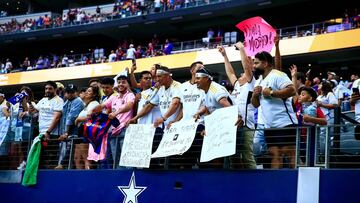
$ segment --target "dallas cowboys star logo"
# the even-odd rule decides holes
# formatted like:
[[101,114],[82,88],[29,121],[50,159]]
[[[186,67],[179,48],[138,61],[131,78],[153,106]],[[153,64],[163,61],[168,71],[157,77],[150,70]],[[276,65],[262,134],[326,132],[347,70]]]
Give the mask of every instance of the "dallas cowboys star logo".
[[133,172],[128,186],[118,186],[118,189],[125,195],[123,203],[138,203],[137,198],[147,187],[136,186],[136,183],[135,176],[134,172]]

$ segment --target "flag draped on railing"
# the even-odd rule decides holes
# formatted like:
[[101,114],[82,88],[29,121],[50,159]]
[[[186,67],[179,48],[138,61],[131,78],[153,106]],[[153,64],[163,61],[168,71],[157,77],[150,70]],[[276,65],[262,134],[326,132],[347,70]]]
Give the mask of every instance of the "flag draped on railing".
[[116,127],[120,125],[120,123],[117,118],[111,119],[108,118],[108,115],[101,113],[99,114],[92,114],[90,118],[84,123],[84,128],[83,135],[86,140],[88,140],[93,147],[95,153],[99,154],[101,150],[101,148],[103,137],[106,133],[108,133],[109,128],[112,126]]
[[35,137],[35,138],[30,149],[27,161],[27,163],[25,171],[22,182],[23,187],[24,186],[31,186],[36,184],[37,182],[37,175],[40,157],[41,149],[41,141],[44,136],[44,134],[40,134],[39,136]]

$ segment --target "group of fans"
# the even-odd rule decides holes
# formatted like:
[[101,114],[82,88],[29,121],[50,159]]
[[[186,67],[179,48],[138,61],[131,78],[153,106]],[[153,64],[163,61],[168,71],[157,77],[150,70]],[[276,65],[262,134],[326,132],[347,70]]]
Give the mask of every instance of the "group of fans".
[[[98,149],[92,144],[74,141],[74,160],[76,169],[92,169],[96,161],[98,168],[111,168],[119,163],[121,149],[127,126],[131,124],[153,124],[157,129],[157,139],[161,139],[161,134],[165,128],[169,128],[173,123],[185,119],[195,119],[198,123],[198,136],[207,136],[203,118],[218,109],[234,105],[238,106],[238,121],[233,124],[238,126],[237,138],[240,143],[240,157],[243,168],[253,169],[257,168],[254,154],[260,148],[271,155],[271,168],[283,168],[282,156],[287,156],[289,167],[295,168],[296,135],[298,126],[309,126],[333,124],[334,116],[333,109],[338,106],[343,97],[336,98],[333,92],[333,80],[325,80],[313,88],[310,83],[303,82],[304,74],[297,71],[296,65],[290,67],[291,79],[281,70],[281,63],[279,47],[279,37],[275,41],[276,50],[275,59],[267,52],[263,51],[256,54],[253,60],[247,56],[243,43],[239,42],[235,45],[240,53],[243,72],[240,77],[236,76],[235,72],[228,58],[224,47],[219,47],[219,52],[224,58],[225,70],[229,80],[234,87],[230,93],[225,87],[215,82],[211,74],[200,61],[192,63],[189,68],[192,77],[182,84],[174,80],[170,69],[160,65],[155,65],[148,71],[141,71],[139,82],[135,77],[136,65],[135,61],[128,74],[119,75],[115,78],[104,78],[100,81],[94,79],[90,81],[87,89],[80,91],[71,83],[64,88],[64,101],[57,93],[58,85],[52,81],[45,82],[45,96],[36,105],[30,88],[24,86],[17,95],[23,95],[19,101],[13,105],[6,101],[4,92],[0,92],[0,100],[1,108],[0,119],[13,118],[12,129],[15,142],[24,140],[24,134],[30,130],[31,122],[38,121],[39,133],[45,136],[40,167],[62,169],[69,154],[70,144],[69,139],[76,135],[83,137],[90,137],[87,122],[93,115],[105,115],[106,120],[117,120],[120,124],[112,126],[104,135]],[[360,98],[358,89],[360,84],[360,79],[353,81],[350,103],[355,106],[356,121],[360,122]],[[24,153],[18,145],[20,169],[26,165]],[[133,89],[140,89],[140,93],[134,93]],[[307,133],[301,131],[302,138]],[[57,160],[55,164],[48,162]]]

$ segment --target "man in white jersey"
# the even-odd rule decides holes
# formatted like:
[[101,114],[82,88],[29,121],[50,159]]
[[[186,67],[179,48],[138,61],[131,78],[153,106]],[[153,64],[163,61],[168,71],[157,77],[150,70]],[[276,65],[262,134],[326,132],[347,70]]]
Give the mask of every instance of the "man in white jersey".
[[354,81],[352,87],[352,94],[351,96],[350,103],[355,106],[355,120],[360,123],[360,96],[359,92],[360,84],[360,79],[358,79]]
[[171,122],[175,121],[179,114],[181,110],[181,100],[180,102],[181,95],[180,88],[181,84],[178,82],[173,80],[170,71],[167,67],[163,66],[158,66],[156,70],[156,76],[157,82],[161,87],[150,100],[141,110],[141,111],[137,113],[135,119],[141,118],[147,115],[155,108],[160,107],[160,113],[158,117],[153,121],[154,126],[157,127],[157,133],[155,134],[153,148],[153,152],[156,150],[161,139],[163,129]]
[[263,51],[256,54],[254,61],[255,74],[259,75],[259,78],[256,82],[253,95],[252,94],[251,102],[257,109],[260,105],[262,117],[264,120],[265,128],[276,128],[273,130],[265,130],[265,135],[266,141],[269,147],[269,151],[272,157],[271,168],[279,168],[282,166],[281,159],[283,154],[289,158],[291,167],[295,167],[295,151],[296,129],[275,130],[278,128],[293,127],[297,125],[297,119],[291,103],[291,98],[295,93],[295,89],[289,77],[284,73],[273,68],[273,57],[267,52]]
[[238,134],[240,138],[240,156],[245,168],[256,169],[256,164],[253,153],[253,142],[255,126],[255,122],[254,118],[255,108],[251,103],[251,99],[255,83],[255,79],[252,72],[253,64],[251,59],[249,59],[245,52],[245,49],[243,43],[239,42],[235,45],[240,52],[241,60],[244,72],[238,79],[233,68],[228,58],[224,47],[219,47],[219,51],[224,58],[225,68],[226,73],[230,82],[234,85],[234,89],[232,93],[234,97],[234,101],[238,108],[238,112],[242,117],[244,121],[244,126],[245,128],[243,132]]
[[195,84],[195,79],[196,71],[203,67],[203,63],[199,61],[192,63],[190,67],[191,78],[190,80],[183,83],[182,82],[181,89],[182,97],[181,99],[183,107],[183,111],[182,118],[185,119],[192,119],[194,116],[198,111],[202,103],[205,96],[205,92],[201,89],[198,88],[196,82]]
[[[195,115],[199,110],[204,101],[205,96],[205,92],[201,89],[198,88],[195,82],[195,76],[197,70],[203,67],[203,64],[200,60],[191,64],[189,68],[191,75],[191,79],[181,84],[181,95],[182,111],[179,115],[174,122],[184,119],[185,120],[194,119]],[[177,164],[181,165],[182,169],[188,166],[197,167],[199,160],[201,150],[202,138],[199,132],[203,132],[204,128],[203,117],[197,120],[199,124],[196,131],[196,136],[190,149],[185,153],[181,155],[181,157],[176,160]]]
[[[205,97],[202,108],[200,109],[196,115],[196,117],[203,115],[205,113],[210,114],[216,110],[224,107],[228,107],[232,105],[229,92],[225,89],[225,87],[213,81],[212,82],[213,78],[205,68],[200,68],[196,73],[195,81],[197,85],[198,88],[204,90],[205,94]],[[240,118],[236,123],[235,125],[238,125],[241,120],[241,116]],[[221,163],[221,160],[216,160],[215,163],[219,162],[220,161]],[[201,133],[204,135],[205,130]]]
[[[50,141],[50,139],[54,139],[58,137],[61,133],[58,125],[62,115],[63,105],[63,100],[56,94],[57,84],[53,81],[47,81],[45,84],[45,97],[43,98],[34,106],[29,103],[30,111],[32,113],[39,112],[39,133],[44,135],[44,139],[48,142],[47,146],[41,154],[41,165],[47,167],[51,168],[57,165],[57,155],[59,144],[57,141]],[[50,161],[55,162],[50,164]]]
[[[155,119],[161,116],[159,106],[156,106],[152,107],[151,111],[139,118],[139,114],[144,107],[148,104],[149,104],[151,99],[157,94],[158,89],[152,86],[152,75],[150,71],[142,71],[140,74],[141,79],[140,82],[140,86],[143,90],[140,94],[140,101],[138,102],[137,115],[133,118],[128,121],[127,124],[128,125],[131,123],[136,123],[136,120],[138,124],[150,124],[154,123]],[[148,108],[150,107],[152,106],[148,106]]]
[[175,120],[180,112],[181,108],[181,100],[180,102],[181,95],[180,88],[181,84],[177,81],[173,80],[169,69],[164,66],[159,66],[156,71],[156,75],[157,81],[161,86],[156,95],[151,99],[149,103],[145,105],[143,109],[138,113],[136,117],[140,118],[148,114],[155,106],[159,106],[161,114],[158,118],[155,119],[154,124],[155,127],[159,127],[163,129],[170,122]]
[[[232,105],[230,102],[230,95],[228,91],[224,87],[217,83],[211,80],[213,79],[209,73],[205,68],[200,68],[196,73],[195,81],[197,85],[198,88],[204,90],[205,94],[204,105],[208,113],[210,114],[216,110],[217,109],[230,106]],[[200,113],[202,112],[198,112],[198,114]]]

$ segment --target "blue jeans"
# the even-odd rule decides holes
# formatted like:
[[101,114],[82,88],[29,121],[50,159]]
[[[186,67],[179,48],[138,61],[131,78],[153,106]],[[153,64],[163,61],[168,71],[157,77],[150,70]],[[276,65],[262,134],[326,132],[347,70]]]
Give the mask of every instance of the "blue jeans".
[[258,123],[257,128],[254,134],[254,139],[253,150],[254,156],[258,156],[263,154],[267,152],[267,146],[264,134],[264,130],[263,129],[265,128],[264,124],[259,124]]
[[119,164],[121,152],[122,147],[125,135],[126,129],[127,128],[123,128],[118,135],[108,135],[108,143],[105,160],[101,161],[100,166],[101,169],[105,169],[120,168]]

